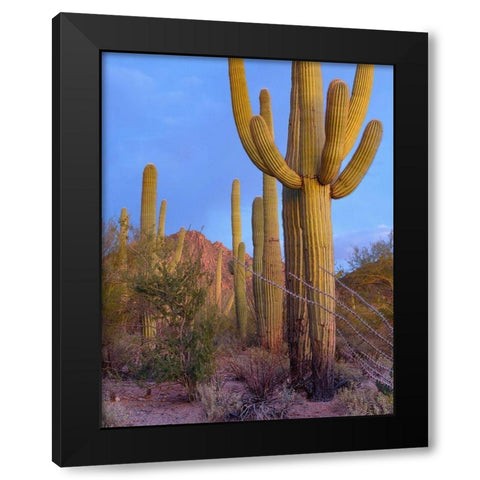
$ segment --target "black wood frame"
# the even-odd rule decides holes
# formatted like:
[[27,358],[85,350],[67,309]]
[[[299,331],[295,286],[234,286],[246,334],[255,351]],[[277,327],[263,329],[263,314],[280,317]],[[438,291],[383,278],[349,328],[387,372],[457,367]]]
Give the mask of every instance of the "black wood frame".
[[[287,454],[428,446],[427,337],[427,135],[428,35],[420,33],[201,21],[61,13],[53,19],[53,461],[62,466]],[[149,53],[384,64],[394,65],[394,137],[395,225],[395,413],[391,416],[380,416],[104,429],[100,429],[101,367],[100,234],[101,217],[101,51]]]

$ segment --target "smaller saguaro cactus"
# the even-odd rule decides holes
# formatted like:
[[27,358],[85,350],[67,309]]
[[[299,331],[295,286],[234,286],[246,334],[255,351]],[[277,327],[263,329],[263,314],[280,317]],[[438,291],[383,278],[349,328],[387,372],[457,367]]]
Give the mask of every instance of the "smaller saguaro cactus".
[[223,252],[220,248],[218,252],[217,263],[216,273],[215,294],[215,302],[219,312],[221,313],[221,309],[222,307],[221,303],[222,295],[222,262]]
[[263,201],[262,197],[256,197],[253,202],[252,207],[252,230],[253,252],[253,271],[256,275],[252,277],[253,287],[255,313],[257,322],[257,333],[261,346],[267,347],[266,340],[265,307],[264,298],[264,285],[262,279],[258,276],[262,276],[263,272],[264,229],[264,222]]
[[119,222],[120,229],[119,236],[119,242],[118,261],[120,270],[125,270],[127,267],[127,246],[128,240],[129,222],[129,218],[126,208],[122,208],[120,217]]
[[238,259],[240,263],[237,266],[237,272],[236,272],[238,288],[236,290],[237,301],[236,302],[238,325],[241,339],[245,341],[247,330],[247,310],[246,287],[246,278],[244,265],[245,263],[245,246],[244,242],[240,242],[238,246]]
[[157,238],[157,248],[160,248],[163,244],[164,239],[165,235],[165,229],[166,211],[167,203],[165,199],[163,199],[161,203],[159,217],[158,225]]
[[232,249],[234,258],[233,265],[235,304],[238,329],[242,340],[246,339],[247,308],[246,299],[245,269],[239,263],[245,264],[245,246],[243,243],[243,257],[239,249],[242,242],[241,237],[241,225],[240,202],[240,183],[238,179],[235,179],[232,184],[231,201],[232,246]]
[[174,254],[174,256],[170,265],[170,270],[173,271],[176,266],[177,266],[181,259],[184,245],[184,242],[186,231],[184,227],[181,227],[178,236],[176,248]]

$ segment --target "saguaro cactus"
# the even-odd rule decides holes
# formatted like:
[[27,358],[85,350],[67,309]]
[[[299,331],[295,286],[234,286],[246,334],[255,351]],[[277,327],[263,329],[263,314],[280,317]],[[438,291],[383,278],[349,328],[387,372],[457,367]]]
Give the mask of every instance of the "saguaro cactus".
[[143,175],[141,208],[141,217],[140,222],[141,236],[143,241],[151,242],[154,241],[156,226],[156,212],[157,190],[157,169],[153,164],[149,164],[144,168]]
[[222,305],[221,306],[222,292],[222,262],[223,252],[220,248],[218,252],[216,272],[215,295],[215,302],[219,312],[221,313]]
[[[277,182],[276,177],[263,173],[263,200],[264,222],[263,267],[263,277],[278,285],[283,283],[282,259],[279,238],[278,204]],[[273,351],[279,351],[283,341],[283,292],[270,283],[264,282],[264,289],[266,336],[268,348]],[[272,139],[274,135],[270,96],[268,90],[264,89],[260,93],[260,115],[264,120]]]
[[335,345],[335,286],[333,278],[322,269],[333,272],[334,265],[331,217],[331,200],[344,197],[356,188],[367,171],[374,157],[382,136],[382,124],[377,120],[372,120],[366,127],[359,145],[351,160],[339,176],[342,161],[352,147],[363,123],[368,107],[373,81],[373,65],[358,65],[351,99],[346,84],[339,80],[332,81],[328,89],[326,115],[324,116],[321,67],[318,62],[292,62],[292,87],[289,129],[288,162],[281,154],[275,144],[267,122],[261,115],[253,116],[250,106],[243,59],[229,59],[229,70],[233,112],[241,141],[252,161],[261,171],[278,179],[285,188],[300,191],[297,197],[284,196],[284,202],[292,201],[299,214],[303,251],[304,279],[315,288],[307,290],[308,302],[309,333],[312,357],[312,400],[329,401],[334,395],[333,373]]
[[182,256],[183,250],[186,231],[184,227],[181,227],[180,231],[179,232],[176,246],[173,259],[172,260],[170,266],[170,270],[173,271],[180,261]]
[[[143,172],[141,207],[140,229],[141,239],[146,248],[150,259],[153,253],[155,242],[156,218],[157,182],[157,168],[152,164],[147,164]],[[150,314],[145,314],[143,318],[143,326],[142,330],[145,338],[150,340],[156,338],[156,321]]]
[[264,222],[263,201],[262,197],[256,197],[253,202],[252,207],[252,230],[253,252],[253,270],[255,274],[252,279],[253,285],[253,290],[255,306],[255,311],[257,322],[257,334],[262,346],[267,347],[266,338],[265,310],[264,291],[264,284],[262,280],[258,275],[263,275],[263,258],[264,236]]
[[238,179],[234,179],[232,184],[231,201],[232,246],[233,256],[238,262],[234,260],[233,265],[235,304],[237,323],[241,339],[245,340],[246,336],[247,314],[245,275],[245,269],[239,265],[240,261],[243,265],[245,261],[245,246],[243,243],[243,257],[240,256],[239,247],[242,242],[240,203],[240,183]]
[[236,286],[235,292],[236,298],[236,302],[237,316],[240,335],[242,340],[246,340],[247,318],[247,310],[246,287],[246,278],[244,264],[245,266],[245,246],[244,242],[239,242],[237,254],[240,263],[237,264],[236,278],[235,282]]
[[165,235],[165,229],[166,211],[167,203],[165,199],[163,199],[161,203],[159,217],[158,225],[157,238],[157,248],[161,247],[163,243]]
[[126,208],[122,208],[120,217],[119,222],[120,229],[119,236],[119,242],[118,259],[119,269],[123,271],[127,269],[127,248],[128,238],[129,222],[129,218]]

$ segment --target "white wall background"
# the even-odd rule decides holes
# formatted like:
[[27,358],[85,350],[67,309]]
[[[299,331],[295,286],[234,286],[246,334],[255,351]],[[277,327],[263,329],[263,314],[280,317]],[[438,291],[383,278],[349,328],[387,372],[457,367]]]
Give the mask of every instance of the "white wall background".
[[[1,296],[0,429],[1,449],[0,472],[7,478],[120,478],[140,474],[146,477],[213,479],[266,478],[385,478],[394,479],[436,477],[442,474],[459,478],[478,478],[478,404],[480,362],[477,355],[480,333],[480,320],[476,304],[479,294],[478,227],[480,157],[477,143],[480,136],[479,110],[478,17],[472,1],[441,2],[412,0],[397,2],[375,0],[327,2],[299,0],[287,3],[252,0],[237,2],[206,0],[136,1],[46,0],[42,1],[4,1],[1,11],[0,136],[1,259],[0,266]],[[430,222],[431,424],[430,449],[360,453],[327,454],[251,459],[60,469],[50,462],[51,335],[51,18],[60,11],[325,26],[422,31],[430,32]]]

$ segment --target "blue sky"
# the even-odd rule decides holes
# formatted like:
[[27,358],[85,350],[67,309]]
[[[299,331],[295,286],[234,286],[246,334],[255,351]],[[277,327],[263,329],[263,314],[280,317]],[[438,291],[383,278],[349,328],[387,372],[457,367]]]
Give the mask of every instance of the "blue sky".
[[[252,253],[251,228],[251,207],[254,197],[262,195],[262,174],[251,162],[244,151],[237,134],[231,108],[227,60],[220,58],[112,53],[103,53],[102,64],[103,94],[102,117],[103,219],[118,218],[122,207],[127,207],[133,225],[139,227],[142,174],[144,165],[154,163],[158,171],[158,209],[162,199],[167,199],[166,234],[176,233],[182,226],[201,231],[212,241],[220,241],[231,249],[230,201],[231,185],[234,178],[239,178],[241,185],[242,234],[248,253]],[[344,266],[353,246],[363,246],[386,236],[393,226],[393,66],[376,66],[374,86],[366,122],[375,118],[382,120],[384,131],[382,141],[373,164],[359,187],[349,196],[332,202],[332,213],[336,266]],[[276,144],[284,155],[286,148],[290,93],[290,61],[245,60],[245,65],[253,112],[258,113],[258,94],[262,88],[268,88],[271,94]],[[339,78],[345,81],[351,89],[355,72],[355,64],[323,64],[322,65],[324,93],[332,79]],[[278,183],[279,213],[281,219],[281,185]]]

